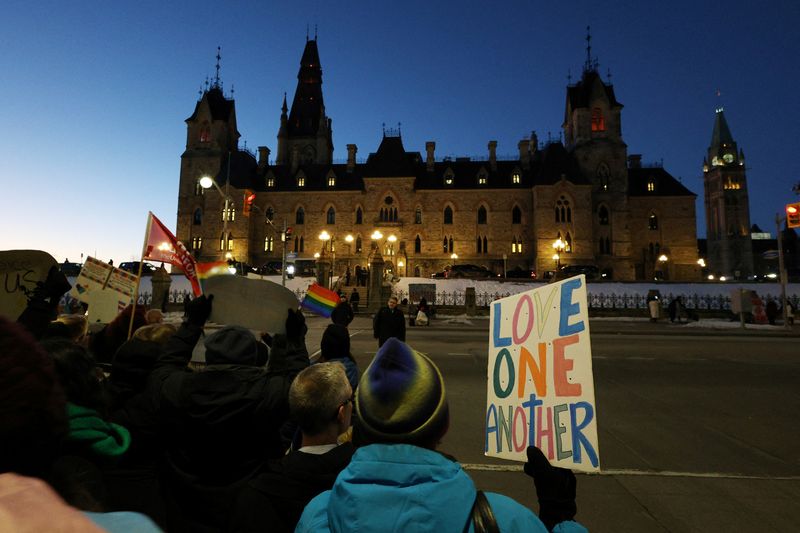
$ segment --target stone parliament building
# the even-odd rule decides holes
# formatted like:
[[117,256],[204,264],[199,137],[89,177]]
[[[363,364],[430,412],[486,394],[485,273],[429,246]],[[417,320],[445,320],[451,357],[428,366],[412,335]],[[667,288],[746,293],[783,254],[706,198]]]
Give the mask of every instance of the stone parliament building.
[[[428,277],[456,261],[483,266],[499,274],[515,268],[532,269],[541,275],[556,268],[554,242],[561,239],[560,265],[596,265],[608,280],[654,279],[699,280],[695,203],[696,196],[660,166],[643,166],[639,155],[629,154],[621,133],[623,105],[617,100],[613,86],[601,80],[596,63],[587,58],[580,80],[566,88],[563,141],[541,143],[534,134],[518,142],[518,157],[508,161],[496,157],[497,141],[488,141],[486,160],[466,158],[436,158],[436,142],[426,142],[424,153],[406,150],[399,131],[385,131],[376,151],[358,163],[356,145],[347,144],[347,161],[336,164],[333,159],[332,121],[325,109],[317,39],[307,40],[299,69],[297,86],[290,109],[284,96],[274,160],[268,147],[259,145],[257,155],[238,147],[235,101],[224,94],[218,78],[204,91],[187,123],[186,151],[181,156],[177,235],[201,262],[231,257],[256,267],[282,259],[284,222],[291,229],[286,248],[298,258],[310,259],[326,245],[335,252],[335,275],[342,275],[346,267],[367,266],[376,229],[384,236],[377,242],[389,269],[398,275]],[[200,178],[212,177],[218,186],[203,190]],[[323,230],[332,238],[325,243],[318,238]]]

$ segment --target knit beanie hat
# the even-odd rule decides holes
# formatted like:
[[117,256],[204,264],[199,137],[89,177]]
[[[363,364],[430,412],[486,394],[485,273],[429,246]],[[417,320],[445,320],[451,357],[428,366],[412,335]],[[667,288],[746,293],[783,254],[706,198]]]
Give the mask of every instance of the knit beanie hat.
[[350,357],[350,339],[348,330],[344,326],[337,324],[329,324],[323,334],[320,345],[321,353],[321,357],[326,360],[341,359]]
[[395,338],[391,338],[385,342],[360,380],[356,393],[355,408],[358,436],[367,443],[404,443],[432,447],[446,432],[449,425],[449,414],[444,382],[441,373],[431,359]]
[[205,356],[207,364],[223,364],[256,365],[259,359],[258,342],[251,331],[241,326],[226,326],[207,337],[204,342],[206,351]]

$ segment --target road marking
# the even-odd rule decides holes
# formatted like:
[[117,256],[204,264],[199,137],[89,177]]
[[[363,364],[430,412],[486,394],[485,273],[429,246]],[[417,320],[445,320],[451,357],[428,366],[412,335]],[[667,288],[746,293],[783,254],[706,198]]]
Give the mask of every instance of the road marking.
[[464,356],[469,356],[472,354],[466,353],[454,353],[448,352],[447,355]]
[[[733,473],[701,472],[652,471],[628,469],[606,469],[596,473],[574,472],[578,474],[616,476],[639,476],[672,477],[704,478],[719,479],[773,480],[777,480],[796,481],[800,480],[800,476],[783,476],[749,475]],[[463,470],[474,471],[507,472],[516,472],[523,471],[523,465],[506,465],[461,463]]]

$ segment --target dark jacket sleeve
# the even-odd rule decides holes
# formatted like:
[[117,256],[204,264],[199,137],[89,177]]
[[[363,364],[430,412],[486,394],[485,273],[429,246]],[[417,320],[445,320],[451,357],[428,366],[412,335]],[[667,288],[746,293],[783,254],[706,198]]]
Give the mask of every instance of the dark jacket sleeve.
[[167,342],[160,356],[154,366],[150,379],[161,384],[175,371],[185,371],[191,359],[193,350],[203,331],[199,326],[184,322],[177,331]]

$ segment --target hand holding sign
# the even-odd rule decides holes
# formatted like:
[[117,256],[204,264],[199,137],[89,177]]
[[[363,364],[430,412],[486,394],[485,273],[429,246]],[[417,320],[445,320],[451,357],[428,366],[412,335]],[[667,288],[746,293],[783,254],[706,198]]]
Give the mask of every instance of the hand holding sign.
[[576,479],[571,470],[563,468],[553,467],[540,449],[531,446],[527,448],[528,461],[524,465],[524,472],[534,479],[539,505],[539,516],[549,531],[558,523],[567,520],[572,520],[577,512],[576,499]]

